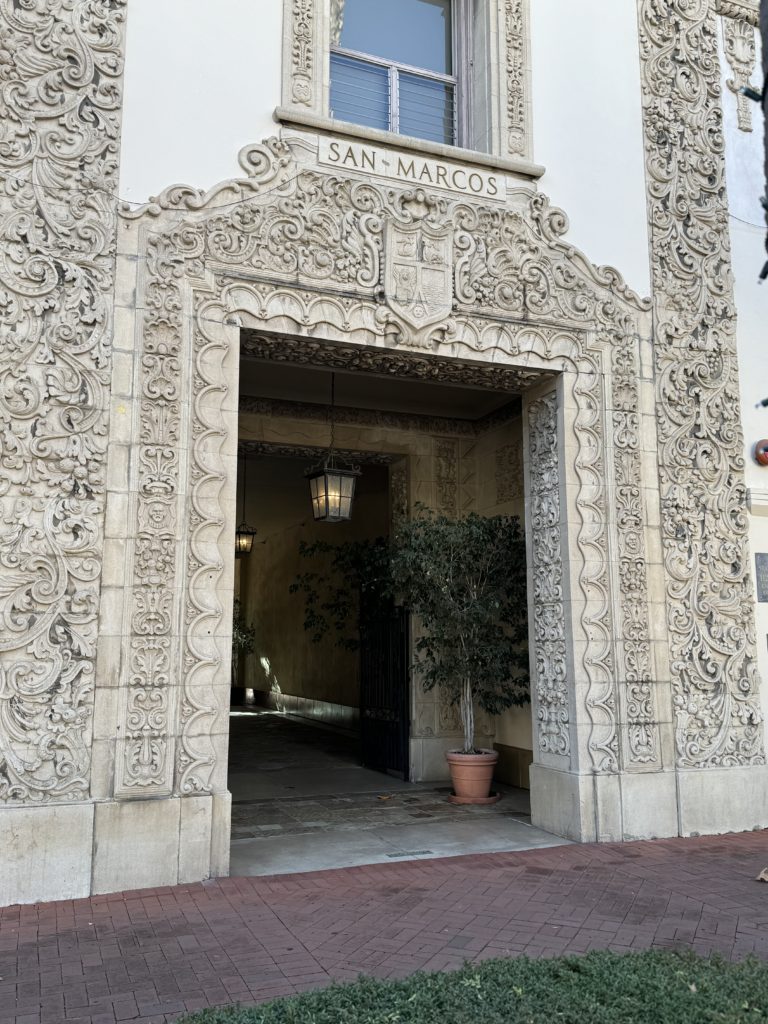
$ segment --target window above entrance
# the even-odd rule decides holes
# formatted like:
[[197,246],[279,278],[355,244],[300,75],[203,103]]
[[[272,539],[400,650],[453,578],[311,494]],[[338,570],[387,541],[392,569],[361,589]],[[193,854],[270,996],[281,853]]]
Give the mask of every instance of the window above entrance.
[[453,10],[464,0],[390,0],[383,5],[377,0],[331,0],[330,117],[344,121],[446,144],[459,142],[458,105],[462,99],[455,68],[461,65],[460,42]]
[[[274,117],[282,124],[453,159],[499,166],[536,178],[544,171],[530,160],[528,0],[283,0],[285,23],[282,71],[282,102]],[[448,154],[445,147],[460,148],[464,153]]]

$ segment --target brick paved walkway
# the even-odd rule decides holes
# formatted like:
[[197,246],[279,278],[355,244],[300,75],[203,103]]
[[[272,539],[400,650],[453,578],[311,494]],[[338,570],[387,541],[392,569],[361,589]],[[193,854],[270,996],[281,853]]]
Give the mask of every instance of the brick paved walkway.
[[623,951],[656,946],[686,946],[704,954],[715,950],[731,958],[753,953],[768,959],[768,887],[753,880],[768,863],[768,832],[736,836],[605,846],[571,846],[521,853],[484,855],[267,878],[242,878],[0,911],[0,1024],[114,1024],[118,1021],[170,1022],[186,1011],[224,1002],[250,1002],[324,985],[332,978],[353,979],[360,973],[394,978],[419,969],[438,970],[460,966],[464,960],[522,954],[545,956],[607,948]]

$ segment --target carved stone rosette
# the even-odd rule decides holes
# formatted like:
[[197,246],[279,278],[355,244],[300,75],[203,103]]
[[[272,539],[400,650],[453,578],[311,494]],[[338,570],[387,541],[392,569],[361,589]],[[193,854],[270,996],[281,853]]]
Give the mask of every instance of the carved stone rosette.
[[639,0],[644,120],[655,317],[655,359],[661,503],[678,763],[686,768],[764,764],[764,742],[755,659],[755,636],[749,563],[733,293],[724,164],[720,78],[714,5],[707,0]]
[[104,530],[105,460],[108,434],[117,177],[125,0],[48,0],[44,5],[1,0],[0,5],[0,78],[3,82],[0,158],[0,431],[0,802],[34,803],[85,799],[90,792],[94,671]]

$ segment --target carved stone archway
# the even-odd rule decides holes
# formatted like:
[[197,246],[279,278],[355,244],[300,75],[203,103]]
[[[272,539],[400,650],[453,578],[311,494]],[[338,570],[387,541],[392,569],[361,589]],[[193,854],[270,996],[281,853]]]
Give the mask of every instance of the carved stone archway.
[[[619,838],[647,827],[620,798],[619,777],[668,809],[658,831],[676,833],[667,668],[658,637],[652,643],[650,589],[661,587],[661,560],[651,557],[647,509],[657,487],[653,459],[641,443],[640,416],[650,397],[648,304],[634,296],[611,268],[596,268],[561,240],[568,222],[530,189],[510,187],[505,207],[381,184],[316,166],[308,144],[273,140],[241,154],[247,177],[204,194],[171,188],[149,207],[124,217],[119,241],[124,347],[131,360],[131,436],[140,440],[121,461],[123,439],[114,438],[111,454],[113,500],[129,510],[116,541],[124,553],[124,585],[104,590],[104,607],[123,609],[117,657],[101,659],[99,671],[117,677],[113,841],[119,842],[122,806],[133,828],[139,798],[153,815],[149,795],[179,806],[178,843],[201,858],[192,872],[224,871],[227,861],[226,727],[235,463],[238,359],[241,332],[247,328],[289,362],[322,362],[427,379],[439,376],[523,393],[526,434],[536,748],[532,778],[535,822],[574,839]],[[430,290],[409,289],[397,266],[422,282],[433,269]],[[196,816],[185,833],[185,813],[194,803]]]

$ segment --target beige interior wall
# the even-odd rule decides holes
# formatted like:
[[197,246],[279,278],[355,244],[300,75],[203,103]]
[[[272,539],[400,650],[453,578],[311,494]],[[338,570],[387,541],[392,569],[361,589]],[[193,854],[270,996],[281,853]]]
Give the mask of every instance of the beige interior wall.
[[[245,618],[256,627],[256,650],[243,658],[242,685],[257,691],[285,694],[355,708],[359,707],[359,656],[335,645],[335,637],[329,634],[316,644],[303,626],[305,606],[302,594],[290,594],[289,587],[299,573],[324,569],[328,560],[299,556],[299,542],[327,541],[334,544],[383,535],[389,531],[387,466],[366,465],[357,483],[352,522],[336,524],[316,523],[312,518],[307,481],[303,475],[307,465],[301,459],[261,457],[247,459],[245,516],[248,522],[259,530],[251,554],[239,560],[239,592]],[[238,517],[242,515],[242,489],[238,494]]]
[[[522,420],[518,417],[481,435],[477,440],[475,448],[476,474],[476,509],[480,514],[489,516],[501,514],[518,516],[524,530],[524,493]],[[533,750],[531,707],[527,705],[521,708],[512,707],[495,719],[495,744],[527,752]]]

